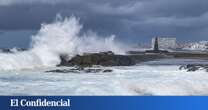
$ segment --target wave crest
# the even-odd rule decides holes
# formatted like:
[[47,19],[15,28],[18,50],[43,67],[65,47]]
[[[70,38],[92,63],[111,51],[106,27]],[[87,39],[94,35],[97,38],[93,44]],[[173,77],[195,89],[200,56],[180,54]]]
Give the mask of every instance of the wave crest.
[[107,37],[99,37],[96,33],[92,32],[85,33],[81,36],[81,31],[83,26],[79,23],[79,19],[73,16],[68,18],[62,18],[61,19],[59,15],[56,20],[52,23],[50,24],[42,24],[41,28],[37,34],[33,36],[32,37],[31,46],[29,50],[22,52],[15,52],[14,54],[2,53],[0,55],[0,70],[7,70],[26,69],[30,69],[42,67],[51,67],[55,66],[60,63],[60,57],[59,59],[60,54],[67,54],[71,57],[72,57],[77,54],[82,54],[88,52],[93,52],[112,51],[115,53],[120,54],[124,54],[125,52],[121,43],[115,42],[115,35],[114,35]]

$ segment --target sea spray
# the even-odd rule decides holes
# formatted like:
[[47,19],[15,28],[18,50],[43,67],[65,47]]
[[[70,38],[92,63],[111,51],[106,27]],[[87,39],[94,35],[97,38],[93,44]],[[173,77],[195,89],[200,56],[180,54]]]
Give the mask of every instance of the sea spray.
[[63,19],[58,16],[56,20],[53,23],[49,24],[42,24],[40,31],[35,35],[32,36],[31,46],[29,50],[22,52],[18,51],[12,54],[10,53],[1,53],[0,56],[0,70],[9,70],[30,69],[48,67],[53,67],[60,63],[60,58],[58,57],[62,54],[68,54],[70,58],[74,56],[74,55],[81,54],[88,52],[92,52],[111,51],[118,54],[124,54],[125,52],[120,43],[114,41],[115,36],[113,35],[109,37],[99,37],[96,33],[92,32],[85,33],[81,35],[82,27],[83,26],[79,23],[79,19],[73,16],[68,18]]

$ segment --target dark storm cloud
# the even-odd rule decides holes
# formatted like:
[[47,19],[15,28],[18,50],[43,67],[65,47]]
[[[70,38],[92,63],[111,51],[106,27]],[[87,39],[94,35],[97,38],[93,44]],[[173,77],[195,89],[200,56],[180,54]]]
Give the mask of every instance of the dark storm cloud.
[[0,30],[11,30],[34,29],[39,29],[42,22],[51,22],[54,18],[57,13],[60,13],[64,16],[69,16],[74,15],[80,17],[81,21],[84,25],[84,29],[91,29],[101,34],[114,34],[118,35],[121,39],[125,39],[131,41],[146,41],[155,36],[156,35],[161,35],[176,36],[178,39],[183,40],[191,39],[194,40],[208,40],[208,6],[207,8],[208,0],[0,0]]

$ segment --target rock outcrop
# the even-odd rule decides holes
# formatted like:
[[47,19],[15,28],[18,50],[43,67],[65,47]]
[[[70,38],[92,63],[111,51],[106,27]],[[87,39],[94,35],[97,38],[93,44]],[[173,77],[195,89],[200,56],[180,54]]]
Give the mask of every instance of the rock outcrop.
[[82,68],[78,67],[80,68],[65,69],[58,69],[47,71],[45,72],[56,73],[108,73],[114,71],[110,69],[93,68]]
[[113,53],[109,51],[109,52],[94,53],[81,55],[78,55],[69,60],[67,60],[67,56],[65,55],[63,55],[59,58],[61,58],[61,63],[57,66],[75,66],[86,67],[90,67],[94,65],[109,66],[128,66],[135,65],[136,63],[131,57],[124,55],[116,55]]
[[187,70],[187,72],[192,72],[200,70],[204,70],[208,72],[208,64],[187,64],[189,65],[184,65],[179,67],[180,70]]

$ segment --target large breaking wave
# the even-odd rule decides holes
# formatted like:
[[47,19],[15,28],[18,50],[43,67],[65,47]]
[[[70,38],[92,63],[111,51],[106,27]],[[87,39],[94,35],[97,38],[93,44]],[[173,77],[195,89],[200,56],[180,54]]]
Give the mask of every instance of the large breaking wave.
[[68,18],[62,19],[56,19],[53,23],[49,24],[42,24],[41,28],[37,34],[33,36],[32,37],[31,46],[29,50],[28,51],[20,52],[16,52],[13,54],[4,53],[0,53],[0,70],[10,70],[29,69],[47,67],[51,67],[55,66],[60,63],[60,60],[59,55],[62,54],[67,54],[71,57],[72,57],[77,54],[82,54],[87,52],[91,52],[112,51],[118,54],[124,54],[124,51],[121,44],[117,42],[114,41],[115,36],[114,35],[107,37],[98,37],[96,33],[92,32],[81,34],[82,26],[79,22],[79,21],[80,20],[73,16]]

